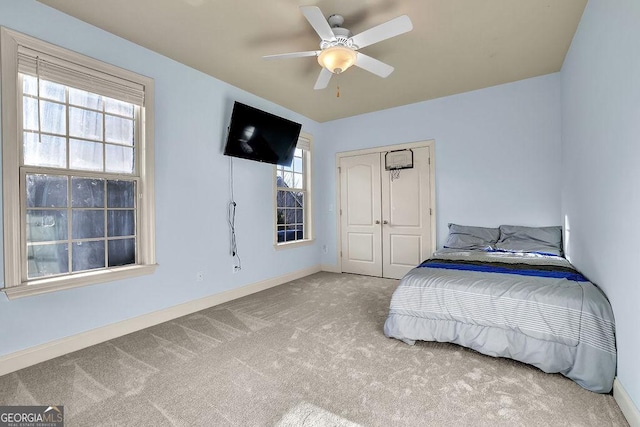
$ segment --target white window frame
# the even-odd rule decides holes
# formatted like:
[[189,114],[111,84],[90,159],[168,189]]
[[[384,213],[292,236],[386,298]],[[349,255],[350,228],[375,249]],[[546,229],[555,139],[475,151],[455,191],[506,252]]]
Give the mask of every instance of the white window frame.
[[[3,191],[4,263],[5,274],[3,290],[9,299],[134,277],[153,273],[157,267],[155,250],[154,175],[154,79],[114,66],[0,26],[0,45],[1,63],[0,74],[2,93],[2,169]],[[21,97],[22,89],[17,85],[20,81],[18,61],[19,51],[33,51],[84,75],[99,76],[102,81],[112,79],[120,84],[130,82],[144,99],[140,108],[139,138],[136,142],[137,150],[138,173],[131,176],[139,179],[137,204],[138,210],[136,264],[119,267],[111,267],[61,276],[40,278],[28,280],[23,266],[26,262],[26,251],[21,234],[24,233],[26,219],[21,211],[20,188],[21,148],[23,138],[21,132],[22,126]],[[105,86],[98,89],[98,93],[110,90],[108,80]],[[73,73],[67,73],[66,79],[72,81]],[[79,175],[91,175],[78,171]],[[70,174],[76,171],[66,170]]]
[[312,183],[312,171],[313,141],[312,135],[301,131],[296,147],[303,150],[303,175],[304,187],[303,192],[305,193],[303,210],[304,212],[304,220],[303,239],[286,242],[278,242],[277,196],[278,192],[277,179],[277,166],[273,166],[273,190],[274,220],[273,224],[274,230],[274,247],[277,249],[292,248],[311,244],[315,239],[313,231]]

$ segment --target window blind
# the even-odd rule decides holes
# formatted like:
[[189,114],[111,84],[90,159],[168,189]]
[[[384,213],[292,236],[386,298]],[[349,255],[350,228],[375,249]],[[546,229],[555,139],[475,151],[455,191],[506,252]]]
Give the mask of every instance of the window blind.
[[301,135],[298,139],[296,147],[300,149],[307,150],[307,151],[311,150],[311,140]]
[[140,84],[118,77],[78,64],[18,44],[18,72],[33,76],[39,76],[39,78],[101,95],[144,107],[144,86]]

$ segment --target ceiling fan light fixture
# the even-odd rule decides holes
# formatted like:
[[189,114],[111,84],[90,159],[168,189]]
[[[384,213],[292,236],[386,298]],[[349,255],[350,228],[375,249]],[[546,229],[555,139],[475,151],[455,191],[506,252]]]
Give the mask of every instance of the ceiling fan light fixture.
[[357,56],[356,50],[343,46],[334,46],[324,49],[318,56],[318,61],[320,65],[335,74],[341,73],[345,71],[350,67],[355,64]]

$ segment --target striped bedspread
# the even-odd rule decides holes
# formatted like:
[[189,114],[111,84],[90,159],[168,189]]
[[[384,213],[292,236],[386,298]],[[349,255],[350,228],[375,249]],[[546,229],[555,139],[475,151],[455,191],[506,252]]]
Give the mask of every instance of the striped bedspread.
[[616,366],[615,325],[610,305],[601,291],[571,266],[567,260],[561,257],[490,252],[442,250],[410,272],[402,279],[391,300],[390,311],[384,329],[386,335],[413,344],[416,340],[453,342],[492,356],[512,358],[535,366],[546,372],[561,373],[589,390],[604,393],[611,391]]

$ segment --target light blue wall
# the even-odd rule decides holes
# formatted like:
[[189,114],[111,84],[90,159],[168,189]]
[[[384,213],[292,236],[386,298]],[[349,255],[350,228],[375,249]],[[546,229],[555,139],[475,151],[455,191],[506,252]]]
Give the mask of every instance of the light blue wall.
[[[232,259],[229,253],[229,235],[226,215],[229,196],[228,176],[229,158],[221,154],[233,102],[237,100],[302,123],[304,131],[317,135],[321,127],[317,123],[129,42],[65,15],[31,0],[1,0],[0,5],[0,24],[18,31],[148,76],[155,79],[155,114],[157,258],[160,267],[154,275],[113,283],[97,285],[10,301],[0,292],[0,351],[1,355],[206,296],[316,265],[319,259],[317,245],[279,251],[273,249],[272,165],[234,159],[238,246],[243,262],[243,271],[232,275]],[[196,271],[205,271],[205,282],[196,282]]]
[[435,147],[437,233],[438,247],[445,243],[448,222],[482,226],[497,226],[501,224],[542,225],[560,225],[560,79],[557,73],[541,77],[326,123],[322,125],[317,154],[319,158],[319,179],[323,184],[317,193],[320,207],[319,226],[324,232],[320,239],[320,245],[327,245],[328,253],[322,255],[324,264],[336,265],[336,222],[334,212],[330,211],[336,205],[335,166],[335,153],[358,149],[434,139]]
[[562,212],[570,218],[570,254],[572,262],[605,291],[611,302],[615,314],[618,352],[618,379],[634,401],[636,407],[640,407],[640,286],[638,278],[638,264],[640,260],[640,87],[640,2],[636,0],[590,0],[587,6],[562,69],[563,166]]

